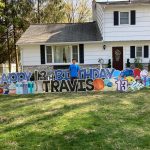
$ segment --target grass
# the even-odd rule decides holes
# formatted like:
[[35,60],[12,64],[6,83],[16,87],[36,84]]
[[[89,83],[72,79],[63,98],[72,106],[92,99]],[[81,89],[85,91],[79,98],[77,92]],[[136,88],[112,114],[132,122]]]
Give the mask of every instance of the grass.
[[0,96],[0,150],[72,150],[136,150],[146,150],[150,149],[150,90],[144,90],[133,93],[102,92],[82,93],[72,93],[50,94],[43,94],[19,96]]

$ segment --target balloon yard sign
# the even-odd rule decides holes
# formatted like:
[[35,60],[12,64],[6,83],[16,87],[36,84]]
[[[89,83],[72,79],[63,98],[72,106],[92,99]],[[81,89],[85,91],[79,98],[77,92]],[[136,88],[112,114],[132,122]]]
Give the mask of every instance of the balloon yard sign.
[[[80,72],[79,77],[77,80],[71,81],[69,76],[69,72],[66,70],[58,70],[46,72],[44,71],[39,71],[41,72],[35,71],[34,74],[33,74],[29,72],[13,73],[3,74],[0,80],[0,90],[0,94],[30,94],[48,92],[53,92],[51,93],[58,92],[76,92],[97,91],[118,91],[122,92],[133,91],[139,90],[145,87],[150,87],[150,78],[148,75],[148,71],[144,69],[145,70],[141,70],[137,68],[133,69],[126,69],[122,71],[116,70],[112,68],[110,69],[106,68],[100,69],[91,68],[89,69],[81,69]],[[32,80],[31,82],[31,78],[33,78]]]

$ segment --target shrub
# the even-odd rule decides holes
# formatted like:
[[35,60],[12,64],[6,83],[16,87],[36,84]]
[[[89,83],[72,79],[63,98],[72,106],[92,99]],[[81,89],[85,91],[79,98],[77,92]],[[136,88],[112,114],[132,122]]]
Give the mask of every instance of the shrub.
[[108,68],[111,68],[111,59],[109,59],[108,62]]
[[127,59],[127,62],[126,67],[129,68],[130,68],[131,65],[130,60],[131,59]]
[[142,63],[141,63],[139,58],[135,58],[134,63],[136,68],[143,69],[143,67]]

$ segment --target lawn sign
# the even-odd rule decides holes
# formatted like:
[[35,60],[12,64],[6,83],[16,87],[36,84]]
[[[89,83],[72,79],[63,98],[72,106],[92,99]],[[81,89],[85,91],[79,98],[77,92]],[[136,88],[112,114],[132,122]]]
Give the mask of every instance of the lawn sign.
[[56,93],[61,92],[76,92],[97,91],[118,91],[122,92],[133,91],[139,90],[145,87],[150,87],[150,78],[148,75],[148,71],[144,69],[145,70],[141,70],[137,68],[133,69],[126,69],[122,71],[116,70],[112,68],[105,68],[99,69],[94,68],[90,68],[88,69],[81,69],[80,72],[79,79],[72,82],[70,81],[69,72],[66,70],[58,70],[46,72],[44,71],[35,71],[33,74],[30,72],[13,73],[3,74],[1,79],[0,80],[0,84],[2,85],[0,88],[0,94],[30,94],[48,92]]

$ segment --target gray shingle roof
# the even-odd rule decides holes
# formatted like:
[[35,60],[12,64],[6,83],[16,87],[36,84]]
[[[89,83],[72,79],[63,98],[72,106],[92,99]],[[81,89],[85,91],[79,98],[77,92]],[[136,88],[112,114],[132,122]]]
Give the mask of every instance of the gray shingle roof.
[[57,24],[39,25],[30,25],[30,26],[21,37],[18,41],[17,44],[18,45],[24,44],[39,43],[50,43],[69,42],[76,42],[95,41],[101,41],[102,39],[102,37],[99,30],[96,22],[87,22],[89,23],[84,23],[66,24]]
[[132,0],[128,1],[130,0],[126,1],[128,0],[123,1],[119,1],[119,0],[118,1],[114,1],[108,0],[108,3],[107,0],[104,2],[105,1],[101,2],[96,2],[102,4],[114,5],[127,4],[136,4],[140,3],[143,4],[150,4],[150,0]]

